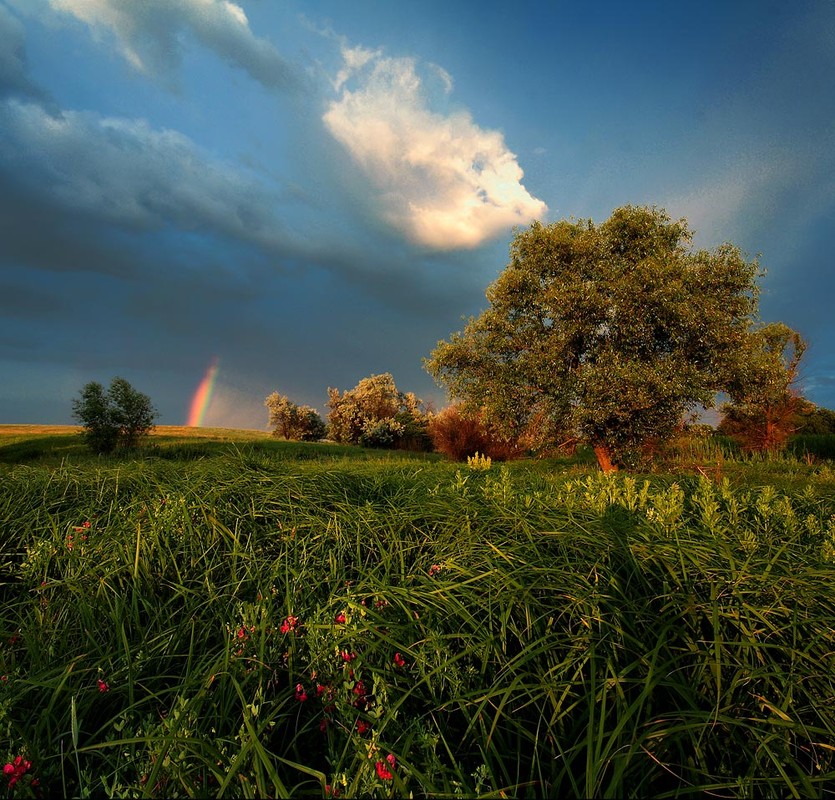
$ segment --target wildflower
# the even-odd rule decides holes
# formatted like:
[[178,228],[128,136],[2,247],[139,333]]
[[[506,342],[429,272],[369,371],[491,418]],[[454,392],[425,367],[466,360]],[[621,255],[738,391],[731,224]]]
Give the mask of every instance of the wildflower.
[[319,725],[320,732],[323,734],[326,733],[328,726],[328,719],[325,717],[323,717]]
[[22,756],[17,756],[12,762],[4,765],[3,770],[3,774],[9,779],[9,788],[12,788],[31,768],[31,762],[22,758]]
[[356,659],[357,656],[355,652],[351,652],[344,650],[341,655],[343,662],[348,663]]
[[345,624],[346,622],[346,616],[344,613],[340,612],[335,616],[334,623],[337,624]]
[[304,689],[303,684],[300,683],[296,685],[295,692],[295,699],[300,702],[305,702],[308,698],[308,697]]
[[432,564],[428,572],[429,577],[433,577],[441,572],[442,566],[438,564]]
[[394,777],[391,771],[390,771],[386,762],[384,761],[377,761],[375,765],[377,774],[380,779],[385,780],[390,780]]
[[394,665],[400,668],[405,667],[406,662],[402,655],[398,651],[394,656],[393,661]]
[[74,526],[72,531],[76,532],[83,533],[91,527],[91,523],[89,521],[85,521],[81,526]]
[[97,682],[98,691],[101,693],[107,693],[110,689],[109,685],[102,679],[98,679]]
[[358,719],[356,725],[357,731],[361,736],[368,732],[372,728],[371,724],[362,719]]
[[394,754],[390,754],[386,756],[386,760],[391,768],[391,769],[395,769],[396,767],[396,758]]
[[298,618],[292,615],[288,615],[283,622],[280,628],[282,634],[285,634],[296,629],[298,622]]

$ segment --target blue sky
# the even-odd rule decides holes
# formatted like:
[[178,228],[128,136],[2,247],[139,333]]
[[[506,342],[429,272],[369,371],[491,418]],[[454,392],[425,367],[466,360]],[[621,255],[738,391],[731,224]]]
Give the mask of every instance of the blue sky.
[[803,367],[803,392],[817,404],[835,408],[835,326],[831,310],[835,277],[835,3],[750,1],[485,3],[281,2],[266,0],[0,0],[0,423],[71,423],[71,402],[85,382],[121,375],[152,397],[165,424],[183,424],[196,388],[215,358],[220,368],[204,424],[264,428],[263,398],[274,390],[325,412],[327,386],[348,390],[366,375],[391,371],[399,387],[443,406],[445,398],[421,367],[421,359],[485,305],[484,290],[504,268],[513,227],[570,217],[604,219],[620,204],[657,205],[690,222],[699,248],[733,241],[765,268],[760,316],[796,327],[811,342]]

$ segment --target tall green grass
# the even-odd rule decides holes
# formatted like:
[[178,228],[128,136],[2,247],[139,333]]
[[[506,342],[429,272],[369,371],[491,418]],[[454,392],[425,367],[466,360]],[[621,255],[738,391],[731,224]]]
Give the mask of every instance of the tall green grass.
[[31,770],[9,793],[22,796],[34,775],[44,796],[408,796],[825,796],[835,784],[835,597],[835,483],[828,472],[808,467],[803,492],[692,477],[607,477],[561,465],[527,462],[479,471],[430,459],[279,446],[270,442],[216,450],[153,452],[134,462],[120,459],[6,466],[0,475],[0,637],[0,756],[31,760]]

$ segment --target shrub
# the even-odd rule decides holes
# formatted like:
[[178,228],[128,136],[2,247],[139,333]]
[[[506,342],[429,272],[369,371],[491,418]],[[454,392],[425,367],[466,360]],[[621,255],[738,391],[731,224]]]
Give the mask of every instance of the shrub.
[[469,413],[460,405],[451,405],[432,417],[429,422],[428,433],[435,450],[456,461],[463,461],[478,451],[498,461],[515,458],[521,454],[521,446],[517,441],[502,439],[484,420],[482,414]]

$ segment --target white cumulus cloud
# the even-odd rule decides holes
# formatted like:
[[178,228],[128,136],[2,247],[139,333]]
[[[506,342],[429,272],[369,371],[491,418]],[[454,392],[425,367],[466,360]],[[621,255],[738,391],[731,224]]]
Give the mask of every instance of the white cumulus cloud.
[[[473,248],[519,224],[525,225],[547,213],[547,205],[527,192],[522,183],[523,172],[500,131],[481,129],[466,110],[443,115],[431,109],[426,85],[413,58],[386,58],[378,52],[347,48],[342,51],[345,65],[334,84],[340,95],[330,103],[322,119],[331,135],[342,144],[373,185],[382,217],[414,242],[433,249]],[[430,67],[444,94],[451,90],[452,80],[446,71]]]
[[180,64],[183,34],[190,35],[227,62],[246,71],[255,79],[270,88],[290,88],[298,81],[294,70],[269,41],[254,36],[244,11],[239,5],[228,0],[48,0],[54,9],[71,14],[88,25],[98,33],[109,31],[115,36],[126,59],[139,71],[156,75],[168,73]]

